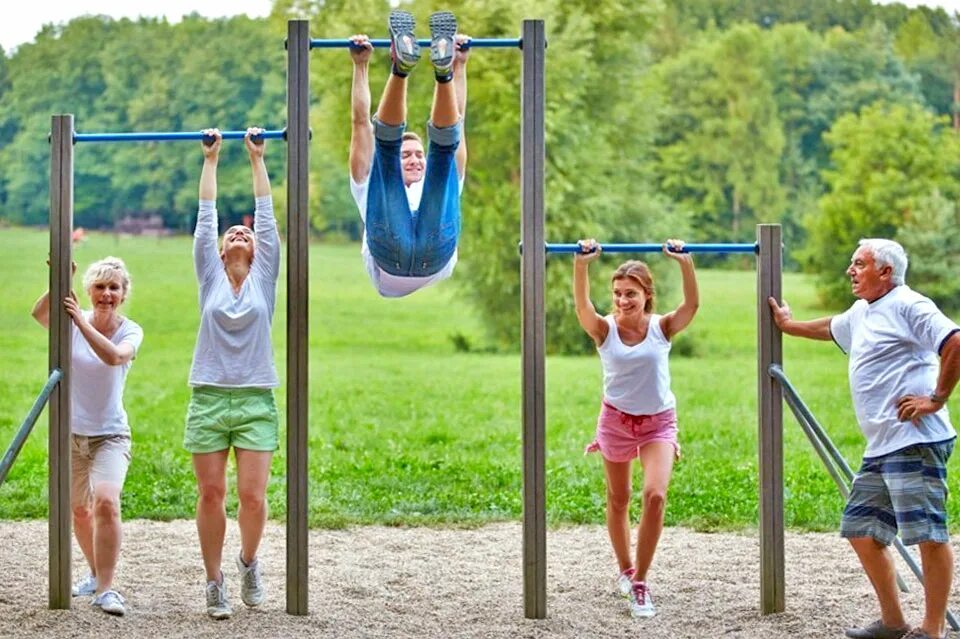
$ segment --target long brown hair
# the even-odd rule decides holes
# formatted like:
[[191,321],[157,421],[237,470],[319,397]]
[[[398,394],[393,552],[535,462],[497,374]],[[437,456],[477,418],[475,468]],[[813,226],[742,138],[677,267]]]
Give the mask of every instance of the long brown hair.
[[644,292],[646,296],[644,311],[649,314],[654,310],[655,292],[655,288],[653,278],[650,269],[644,262],[636,260],[629,260],[620,265],[613,274],[611,278],[612,283],[618,280],[627,279],[631,280],[637,283]]

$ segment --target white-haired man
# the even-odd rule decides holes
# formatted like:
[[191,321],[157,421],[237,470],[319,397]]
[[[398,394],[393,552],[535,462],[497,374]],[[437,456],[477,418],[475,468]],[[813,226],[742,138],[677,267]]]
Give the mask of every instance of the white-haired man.
[[[841,535],[850,541],[877,595],[881,619],[863,627],[846,629],[846,635],[854,639],[940,639],[945,636],[944,619],[953,576],[953,556],[946,524],[946,466],[956,438],[945,404],[960,377],[960,327],[941,312],[931,300],[910,289],[905,283],[908,260],[900,244],[886,239],[862,239],[847,271],[857,301],[843,314],[806,321],[793,320],[789,307],[769,298],[776,324],[786,334],[821,340],[833,340],[849,357],[849,380],[857,419],[867,441],[861,468],[855,477],[842,519]],[[913,629],[906,622],[900,604],[892,555],[889,548],[899,528],[903,543],[919,545],[924,576],[925,611],[922,623]]]

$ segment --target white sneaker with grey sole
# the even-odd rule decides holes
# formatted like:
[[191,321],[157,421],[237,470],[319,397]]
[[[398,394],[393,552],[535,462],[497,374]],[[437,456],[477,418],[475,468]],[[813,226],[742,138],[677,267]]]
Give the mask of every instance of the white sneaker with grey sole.
[[124,606],[125,602],[124,598],[117,592],[113,590],[107,590],[96,596],[92,602],[93,606],[101,608],[106,613],[117,616],[123,616],[126,611]]
[[241,578],[241,600],[249,607],[254,607],[262,604],[265,599],[265,590],[262,583],[262,578],[261,571],[258,559],[254,559],[252,563],[248,565],[243,562],[242,557],[238,554],[237,561],[237,565]]
[[97,582],[96,577],[89,573],[85,577],[72,585],[72,597],[92,596],[96,593],[97,587]]
[[214,619],[226,619],[232,616],[232,610],[227,599],[227,594],[223,574],[221,573],[219,583],[215,581],[209,581],[206,586],[206,592],[207,614]]

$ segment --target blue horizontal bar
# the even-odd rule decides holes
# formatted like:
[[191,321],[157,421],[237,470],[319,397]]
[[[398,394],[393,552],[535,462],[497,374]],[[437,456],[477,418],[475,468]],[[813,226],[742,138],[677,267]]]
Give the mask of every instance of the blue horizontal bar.
[[[466,49],[475,48],[522,48],[521,39],[497,38],[488,38],[484,39],[470,39],[467,43]],[[310,49],[319,48],[353,48],[353,41],[349,39],[311,39],[310,44]],[[390,48],[390,39],[371,39],[370,41],[374,48]],[[422,47],[430,47],[430,39],[420,39],[416,42]]]
[[[683,253],[757,253],[758,249],[757,244],[685,244]],[[602,251],[608,253],[655,253],[662,252],[663,244],[601,244]],[[546,246],[546,253],[581,253],[579,244],[548,244]]]
[[[74,142],[116,142],[141,141],[204,140],[206,136],[200,131],[191,132],[153,132],[131,133],[102,133],[88,134],[74,133]],[[285,130],[274,130],[272,131],[265,131],[258,137],[262,139],[283,139],[285,135]],[[222,139],[243,139],[247,131],[221,131]]]

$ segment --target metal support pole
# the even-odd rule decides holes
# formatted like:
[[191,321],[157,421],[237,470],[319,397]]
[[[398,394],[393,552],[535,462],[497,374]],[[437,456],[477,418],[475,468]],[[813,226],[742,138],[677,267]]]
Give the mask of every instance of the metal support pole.
[[49,609],[69,609],[71,605],[71,554],[70,461],[71,411],[70,400],[71,358],[70,319],[62,303],[71,290],[72,268],[73,178],[73,114],[52,115],[51,132],[49,290],[49,371],[62,371],[62,378],[51,394],[49,404],[48,486],[49,496]]
[[760,573],[761,614],[783,612],[785,608],[784,509],[783,496],[783,434],[782,393],[778,382],[771,377],[768,371],[771,364],[782,364],[782,335],[775,325],[768,302],[768,296],[780,300],[782,293],[782,250],[781,229],[779,225],[766,224],[757,226],[757,242],[759,246],[757,279],[759,458],[760,508]]
[[545,194],[544,179],[545,157],[545,30],[543,20],[524,20],[522,27],[523,53],[522,57],[521,128],[521,242],[528,248],[521,257],[521,288],[523,464],[523,548],[524,604],[526,618],[546,618],[545,416]]
[[309,20],[290,20],[288,24],[287,51],[288,55],[287,182],[287,388],[286,396],[287,416],[287,556],[286,567],[287,609],[288,614],[304,615],[308,613],[308,373],[308,290],[309,158],[308,153],[309,131]]

